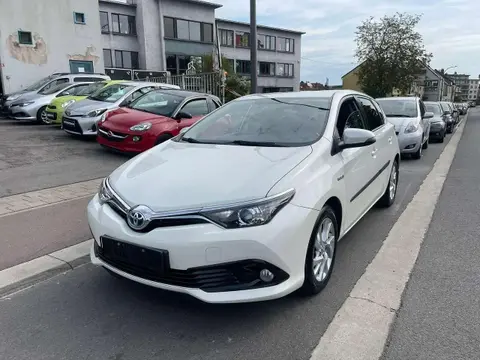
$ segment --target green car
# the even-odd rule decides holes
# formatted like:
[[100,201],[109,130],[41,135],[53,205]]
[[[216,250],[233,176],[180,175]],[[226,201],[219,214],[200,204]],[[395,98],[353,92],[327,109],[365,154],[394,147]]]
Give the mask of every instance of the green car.
[[47,124],[61,124],[63,114],[66,108],[72,104],[76,102],[84,99],[91,95],[97,91],[103,88],[116,83],[124,83],[124,80],[113,80],[109,81],[105,81],[95,82],[85,87],[79,87],[76,92],[66,96],[63,96],[53,99],[47,107],[46,112],[46,117],[43,121]]

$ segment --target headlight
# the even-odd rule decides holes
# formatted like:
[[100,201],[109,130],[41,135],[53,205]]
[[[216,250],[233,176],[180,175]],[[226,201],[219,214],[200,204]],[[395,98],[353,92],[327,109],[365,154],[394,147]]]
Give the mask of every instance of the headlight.
[[148,123],[143,123],[135,125],[130,128],[131,131],[144,131],[149,130],[152,126],[152,124],[147,122]]
[[96,117],[104,113],[107,109],[97,109],[99,110],[94,110],[89,112],[86,116],[87,117]]
[[281,194],[258,201],[229,208],[225,208],[220,210],[211,211],[200,213],[213,222],[227,229],[240,228],[263,225],[268,223],[292,198],[296,190],[292,189]]
[[34,101],[27,101],[29,102],[25,102],[17,104],[17,105],[21,107],[25,107],[29,105],[34,104]]
[[111,199],[113,195],[112,194],[108,189],[106,185],[106,179],[104,179],[101,184],[99,188],[98,197],[99,195],[99,200],[100,204],[104,204]]
[[71,100],[70,100],[66,102],[61,105],[63,109],[64,108],[65,108],[76,102],[77,101],[73,99]]
[[7,101],[13,101],[17,99],[22,95],[19,94],[14,94],[16,95],[11,95],[7,97]]
[[405,133],[413,133],[417,131],[419,127],[419,124],[413,121],[406,126]]

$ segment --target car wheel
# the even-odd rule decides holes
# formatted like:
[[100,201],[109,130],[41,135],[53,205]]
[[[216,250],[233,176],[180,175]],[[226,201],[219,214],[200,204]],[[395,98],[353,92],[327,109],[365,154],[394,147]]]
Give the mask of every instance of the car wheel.
[[429,145],[429,138],[427,138],[423,144],[422,147],[423,149],[427,149]]
[[413,154],[412,155],[413,159],[420,159],[422,155],[422,151],[423,147],[424,146],[420,145],[418,151]]
[[49,121],[47,117],[46,110],[47,106],[42,106],[38,111],[36,116],[37,120],[37,123],[42,124],[40,123],[45,123],[48,121]]
[[305,279],[300,291],[303,295],[314,295],[319,293],[327,284],[331,276],[335,261],[336,253],[336,248],[339,230],[336,215],[331,206],[325,205],[321,212],[311,237],[307,251],[305,263]]
[[452,133],[452,127],[450,124],[447,128],[446,134],[447,133],[449,134]]
[[172,138],[172,135],[170,134],[163,134],[159,136],[156,141],[155,144],[156,145],[160,144]]
[[398,183],[399,167],[398,161],[394,160],[391,171],[387,187],[384,194],[379,200],[378,205],[382,207],[390,207],[394,203],[396,196]]
[[441,135],[439,141],[441,143],[443,143],[446,135],[446,134],[445,130]]

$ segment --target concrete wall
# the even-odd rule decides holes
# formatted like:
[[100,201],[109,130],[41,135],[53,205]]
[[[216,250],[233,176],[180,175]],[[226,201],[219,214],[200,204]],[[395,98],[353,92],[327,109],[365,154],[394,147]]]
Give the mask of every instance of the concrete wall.
[[[100,33],[99,5],[97,0],[0,0],[0,61],[2,68],[2,79],[6,93],[16,91],[29,85],[43,77],[47,76],[54,72],[70,72],[69,59],[75,59],[93,61],[95,72],[104,72],[102,45]],[[31,31],[34,38],[35,46],[18,44],[18,30]],[[80,12],[85,14],[86,25],[74,24],[73,12]]]
[[[259,26],[257,31],[258,35],[268,35],[276,37],[277,44],[276,48],[278,49],[278,37],[284,37],[294,39],[294,53],[285,53],[277,51],[258,49],[257,56],[259,62],[266,62],[294,64],[294,78],[273,76],[275,77],[265,76],[258,76],[258,87],[293,87],[294,91],[299,91],[300,85],[301,41],[301,34],[263,28]],[[222,55],[229,59],[238,60],[250,60],[250,48],[242,48],[221,46]],[[249,26],[241,24],[233,23],[217,20],[217,25],[218,29],[234,30],[236,32],[250,32]]]

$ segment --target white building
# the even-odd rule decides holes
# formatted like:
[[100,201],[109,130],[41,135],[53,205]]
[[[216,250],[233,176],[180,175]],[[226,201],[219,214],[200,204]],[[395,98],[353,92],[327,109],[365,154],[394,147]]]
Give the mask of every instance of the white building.
[[476,101],[478,96],[479,88],[479,84],[480,80],[478,79],[469,79],[468,99],[468,101]]

